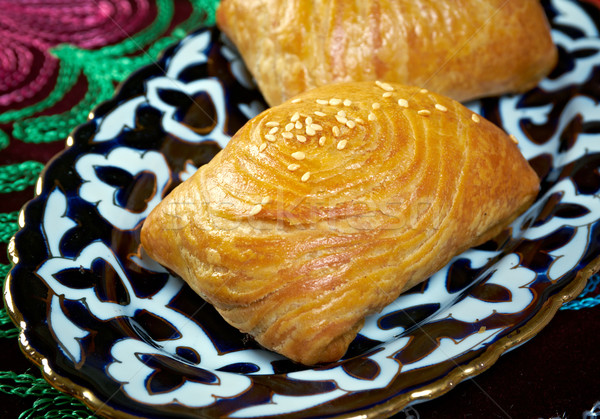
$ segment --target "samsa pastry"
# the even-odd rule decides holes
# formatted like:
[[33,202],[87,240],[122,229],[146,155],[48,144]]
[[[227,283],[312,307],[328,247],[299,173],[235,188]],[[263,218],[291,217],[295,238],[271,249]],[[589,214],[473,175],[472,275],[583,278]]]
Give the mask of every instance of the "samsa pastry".
[[533,87],[552,70],[557,60],[557,52],[550,35],[549,25],[539,0],[389,0],[297,0],[291,1],[269,0],[222,0],[217,12],[217,25],[234,42],[268,103],[273,106],[311,88],[335,82],[368,81],[380,80],[420,86],[461,101],[510,92],[521,92]]
[[249,121],[217,156],[169,194],[149,216],[142,227],[142,245],[149,255],[181,276],[203,298],[214,306],[227,322],[256,339],[263,346],[304,364],[334,361],[342,357],[368,315],[376,313],[396,299],[401,292],[422,281],[448,263],[452,257],[495,236],[532,203],[538,191],[538,178],[512,140],[499,128],[451,99],[412,87],[383,83],[366,82],[323,86],[268,110]]

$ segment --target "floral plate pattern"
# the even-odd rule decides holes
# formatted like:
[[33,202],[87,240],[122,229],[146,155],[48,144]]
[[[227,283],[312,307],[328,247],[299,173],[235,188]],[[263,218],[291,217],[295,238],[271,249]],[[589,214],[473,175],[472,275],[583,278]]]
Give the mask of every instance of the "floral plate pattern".
[[21,328],[20,347],[43,371],[49,383],[78,397],[100,415],[124,417],[351,417],[361,415],[389,415],[412,403],[441,395],[463,380],[489,368],[502,353],[528,340],[548,322],[562,303],[576,296],[599,265],[600,229],[600,98],[600,11],[589,3],[564,0],[544,1],[560,53],[560,65],[537,88],[522,95],[485,99],[468,105],[518,138],[522,152],[542,178],[542,189],[535,204],[496,239],[459,256],[424,283],[407,292],[377,315],[370,317],[342,360],[313,368],[302,366],[263,349],[250,338],[227,325],[214,310],[168,270],[148,258],[139,245],[139,228],[150,211],[171,189],[211,159],[244,123],[266,107],[236,51],[215,28],[202,29],[168,50],[157,64],[142,69],[124,83],[113,99],[99,107],[67,140],[67,149],[48,165],[38,183],[35,197],[21,213],[21,229],[10,245],[15,266],[6,282],[4,297],[13,321]]

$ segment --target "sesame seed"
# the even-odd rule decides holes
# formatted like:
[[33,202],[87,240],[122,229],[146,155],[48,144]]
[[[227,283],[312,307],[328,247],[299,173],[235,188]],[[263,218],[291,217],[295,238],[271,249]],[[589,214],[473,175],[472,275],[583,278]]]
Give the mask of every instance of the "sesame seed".
[[353,128],[357,125],[356,124],[354,121],[350,120],[349,120],[346,122],[346,126],[349,128]]
[[290,102],[294,104],[301,102],[301,99],[297,98],[295,99],[294,99]]
[[312,126],[307,126],[306,129],[306,135],[310,136],[314,136],[316,133],[316,132]]
[[323,112],[319,111],[315,111],[314,114],[318,116],[321,116],[322,117],[327,115]]
[[275,142],[276,141],[276,137],[274,135],[268,134],[266,136],[265,134],[265,139],[271,142]]
[[312,123],[310,127],[314,130],[316,131],[320,131],[324,128],[321,125]]
[[296,137],[298,141],[303,143],[307,141],[307,138],[305,136],[301,135],[296,135]]
[[283,135],[281,136],[287,139],[291,139],[295,136],[290,132],[284,132],[280,135]]
[[306,172],[306,174],[305,172],[301,178],[301,181],[304,182],[308,181],[311,175],[311,173],[310,172]]
[[398,100],[398,105],[402,107],[407,108],[409,107],[408,101],[405,99],[402,98]]
[[291,154],[291,156],[295,159],[301,161],[299,160],[304,160],[306,156],[304,152],[299,151]]
[[313,120],[312,117],[308,116],[307,116],[305,120],[305,124],[308,126],[312,124]]
[[291,122],[297,122],[300,117],[299,113],[297,112],[295,112],[291,118]]
[[342,117],[342,116],[337,115],[334,117],[338,120],[337,121],[343,124],[345,124],[347,122],[347,118],[346,117]]
[[296,121],[295,126],[296,129],[302,129],[303,125],[300,121]]
[[382,106],[378,103],[373,103],[372,105],[372,109],[376,110],[380,108]]
[[289,132],[290,131],[294,128],[294,123],[288,123],[285,128],[285,130]]
[[317,104],[323,105],[327,105],[328,104],[328,100],[318,99],[316,100]]
[[519,142],[517,138],[514,134],[512,134],[508,137],[512,140],[513,143],[518,144],[519,144]]
[[276,127],[273,127],[269,132],[270,135],[275,134],[278,130],[280,128]]
[[261,202],[261,205],[266,205],[272,202],[272,199],[269,197],[264,197]]
[[334,106],[338,105],[342,103],[341,99],[333,98],[329,100],[329,104],[333,106]]
[[259,147],[259,152],[263,152],[266,149],[267,145],[266,143],[262,143]]
[[431,115],[431,111],[427,110],[419,110],[417,113],[422,116],[429,116]]
[[249,215],[252,216],[258,214],[262,209],[262,205],[258,204],[251,209]]
[[339,127],[335,126],[332,129],[334,136],[338,137],[340,135],[340,131]]
[[358,117],[359,118],[355,118],[355,122],[358,123],[364,123],[364,120],[363,119]]
[[419,92],[424,94],[430,92],[426,89],[424,88],[420,90],[421,91]]
[[326,141],[326,138],[327,137],[323,136],[319,138],[319,144],[320,146],[324,146]]
[[384,90],[385,90],[389,92],[393,91],[394,89],[390,84],[379,81],[376,81],[375,84]]
[[346,99],[343,101],[343,105],[346,106],[351,106],[352,102],[351,100],[347,99]]
[[374,121],[376,118],[375,113],[374,115],[371,111],[368,116],[368,120],[370,121]]
[[288,165],[287,169],[291,171],[294,171],[298,169],[299,167],[300,169],[300,165],[298,164],[293,163],[293,164]]
[[279,123],[277,122],[271,121],[264,124],[268,127],[278,127],[279,125]]
[[388,91],[388,92],[383,93],[382,97],[387,98],[391,97],[392,95],[392,93]]
[[338,150],[342,150],[346,147],[347,143],[347,140],[342,140],[338,142],[337,147]]
[[472,114],[471,118],[475,123],[479,123],[480,121],[480,117],[476,114]]
[[442,112],[447,112],[448,108],[443,105],[439,104],[437,104],[436,103],[435,108],[441,111]]
[[341,110],[337,112],[337,116],[338,115],[341,117],[347,117],[347,115],[345,111],[343,110]]

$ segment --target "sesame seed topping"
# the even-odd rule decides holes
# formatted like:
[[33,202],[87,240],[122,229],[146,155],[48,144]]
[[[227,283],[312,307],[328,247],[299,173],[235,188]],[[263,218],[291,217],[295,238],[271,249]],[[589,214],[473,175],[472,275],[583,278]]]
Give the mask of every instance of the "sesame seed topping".
[[307,126],[306,129],[306,135],[310,136],[314,136],[316,133],[316,132],[312,126]]
[[424,88],[420,90],[421,91],[419,92],[424,94],[430,92],[426,89]]
[[337,147],[338,150],[342,150],[346,147],[347,143],[347,140],[342,140],[338,142]]
[[264,197],[261,202],[261,205],[266,205],[272,202],[272,199],[269,197]]
[[268,127],[278,127],[279,125],[279,123],[277,122],[271,121],[264,124]]
[[380,108],[382,106],[378,103],[373,103],[372,105],[372,109],[376,110]]
[[262,205],[258,204],[251,209],[249,215],[252,216],[258,214],[262,209]]
[[285,128],[285,130],[289,132],[290,131],[294,128],[294,123],[288,123]]
[[326,141],[326,137],[325,136],[321,136],[319,139],[319,144],[320,146],[324,146]]
[[346,123],[346,125],[347,127],[352,129],[353,128],[357,125],[356,124],[354,121],[350,120],[349,119]]
[[329,100],[329,104],[333,106],[338,105],[342,103],[341,99],[335,98],[333,98]]
[[341,110],[337,112],[337,116],[338,115],[341,117],[347,117],[347,115],[345,111],[343,110]]
[[308,181],[311,175],[311,173],[310,172],[306,172],[306,174],[305,172],[301,178],[301,181],[304,182]]
[[316,100],[317,104],[323,105],[327,105],[328,104],[328,100],[318,99]]
[[266,143],[262,143],[259,147],[259,152],[263,152],[266,149],[267,145]]
[[305,136],[301,135],[296,135],[296,137],[298,141],[303,143],[307,141],[307,138]]
[[295,159],[300,161],[305,159],[306,156],[304,152],[299,151],[291,154],[291,156]]
[[387,98],[391,97],[392,95],[392,93],[388,91],[388,92],[383,93],[382,97]]
[[368,120],[370,121],[374,121],[376,118],[375,113],[374,115],[371,111],[368,116]]
[[301,99],[297,98],[295,99],[294,99],[290,102],[294,104],[301,102]]
[[291,122],[296,122],[300,118],[300,114],[297,112],[295,112],[291,118]]
[[275,134],[278,130],[280,128],[276,127],[273,127],[269,132],[270,135]]
[[417,113],[422,116],[429,116],[431,115],[431,111],[427,110],[419,110]]
[[322,117],[327,115],[323,112],[319,111],[315,111],[314,114],[318,116],[321,116]]
[[268,134],[266,136],[265,134],[265,139],[271,142],[275,142],[276,141],[276,137],[274,135]]
[[346,106],[351,106],[352,102],[351,100],[347,99],[346,99],[343,101],[343,105]]
[[446,112],[448,111],[447,107],[444,107],[446,106],[440,104],[436,104],[435,107],[436,109],[441,111],[442,112]]
[[307,118],[306,116],[305,123],[307,126],[311,125],[313,121],[312,117],[308,116]]
[[402,107],[407,108],[409,107],[408,101],[405,99],[402,98],[398,100],[398,105]]
[[320,131],[324,128],[320,125],[318,124],[314,124],[314,123],[310,125],[311,128],[316,131]]
[[340,131],[339,127],[335,126],[332,129],[334,136],[338,137],[340,135]]
[[291,139],[295,136],[290,132],[284,132],[280,135],[283,135],[281,136],[287,139]]
[[480,117],[476,114],[472,114],[471,118],[475,123],[479,123],[480,121]]
[[347,122],[347,118],[346,117],[342,117],[342,116],[337,115],[334,117],[338,120],[337,121],[343,124],[345,124]]
[[303,125],[300,121],[296,121],[295,126],[296,129],[302,129]]
[[379,81],[375,81],[376,85],[385,90],[389,92],[393,91],[394,89],[390,84]]
[[300,165],[298,164],[293,163],[293,164],[288,165],[287,169],[291,171],[294,171],[298,169],[299,167],[300,169]]
[[513,143],[518,144],[519,144],[519,142],[517,138],[514,134],[512,134],[508,137],[512,140]]
[[364,120],[362,118],[358,117],[356,119],[355,117],[355,122],[358,123],[364,123]]

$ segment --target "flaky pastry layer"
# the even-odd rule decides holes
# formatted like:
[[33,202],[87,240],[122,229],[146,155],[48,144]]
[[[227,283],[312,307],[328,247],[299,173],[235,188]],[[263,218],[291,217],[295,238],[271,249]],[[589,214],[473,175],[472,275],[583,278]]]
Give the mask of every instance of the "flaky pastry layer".
[[394,84],[367,82],[322,86],[252,118],[233,138],[224,150],[166,197],[145,221],[142,231],[142,245],[151,257],[179,274],[193,289],[214,306],[228,323],[251,335],[264,346],[306,365],[340,359],[369,314],[378,312],[405,291],[443,267],[453,256],[496,235],[533,201],[538,191],[538,177],[522,156],[516,144],[499,128],[451,99],[417,88]]
[[237,46],[269,105],[275,105],[311,88],[335,82],[368,81],[380,80],[420,86],[461,101],[504,93],[525,91],[533,87],[552,70],[557,60],[557,50],[552,41],[548,23],[539,0],[316,0],[312,1],[300,0],[285,1],[273,0],[222,0],[217,12],[217,24]]

